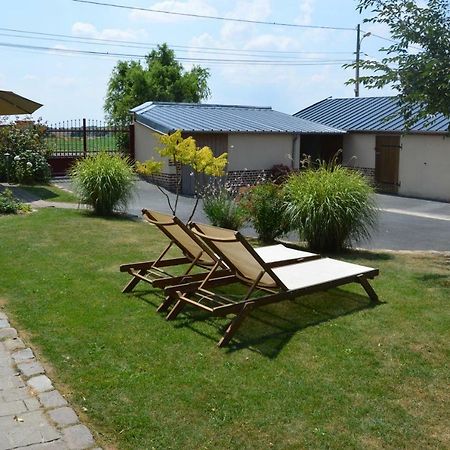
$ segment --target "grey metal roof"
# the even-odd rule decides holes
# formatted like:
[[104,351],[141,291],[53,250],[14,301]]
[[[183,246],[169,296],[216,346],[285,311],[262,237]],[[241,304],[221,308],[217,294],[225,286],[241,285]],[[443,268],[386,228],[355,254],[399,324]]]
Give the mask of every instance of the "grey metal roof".
[[446,133],[450,125],[450,120],[441,114],[435,116],[428,122],[424,119],[419,121],[406,131],[404,120],[399,111],[399,105],[396,97],[359,97],[357,98],[329,98],[321,101],[294,114],[297,117],[313,121],[329,126],[351,131],[378,132],[399,132],[422,133]]
[[269,107],[183,103],[147,102],[131,110],[135,115],[136,122],[144,124],[159,132],[169,133],[179,129],[186,132],[263,133],[321,134],[341,134],[345,131],[316,123],[273,110]]

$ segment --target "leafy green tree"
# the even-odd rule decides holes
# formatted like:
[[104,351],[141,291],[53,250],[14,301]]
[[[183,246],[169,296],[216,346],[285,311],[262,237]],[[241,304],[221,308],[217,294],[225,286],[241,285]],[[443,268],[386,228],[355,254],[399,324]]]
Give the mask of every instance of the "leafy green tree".
[[161,44],[157,49],[150,52],[143,65],[138,61],[119,61],[113,70],[108,86],[104,107],[107,117],[111,123],[122,126],[129,123],[129,110],[147,101],[200,102],[211,94],[207,83],[209,76],[209,70],[195,65],[190,71],[186,71],[181,64],[176,61],[174,52],[165,44]]
[[[449,0],[429,0],[425,3],[417,0],[360,0],[357,9],[360,13],[369,9],[374,15],[364,22],[385,24],[389,27],[393,41],[391,46],[380,48],[387,55],[380,61],[362,61],[359,66],[372,74],[360,78],[360,82],[368,88],[381,88],[387,85],[392,86],[398,93],[401,111],[408,128],[421,119],[429,120],[431,115],[441,113],[450,118],[450,15]],[[348,82],[354,83],[355,79]]]

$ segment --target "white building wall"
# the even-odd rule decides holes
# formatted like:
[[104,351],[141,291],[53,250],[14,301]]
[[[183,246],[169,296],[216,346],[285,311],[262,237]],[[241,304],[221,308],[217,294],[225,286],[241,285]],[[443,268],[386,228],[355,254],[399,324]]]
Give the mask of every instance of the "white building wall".
[[286,134],[229,134],[228,141],[228,170],[233,171],[269,169],[276,164],[284,164],[292,168],[292,162],[293,136]]
[[450,138],[445,136],[431,135],[404,135],[402,138],[402,149],[400,152],[399,175],[400,186],[399,191],[400,195],[413,196],[446,201],[450,201]]
[[153,159],[156,161],[161,161],[165,163],[161,172],[168,173],[174,173],[175,171],[174,167],[168,165],[168,158],[162,158],[154,148],[161,146],[157,137],[158,133],[146,126],[139,123],[135,123],[135,159],[140,162],[145,162],[146,160]]
[[343,162],[345,166],[371,169],[375,169],[375,134],[345,134],[343,140]]

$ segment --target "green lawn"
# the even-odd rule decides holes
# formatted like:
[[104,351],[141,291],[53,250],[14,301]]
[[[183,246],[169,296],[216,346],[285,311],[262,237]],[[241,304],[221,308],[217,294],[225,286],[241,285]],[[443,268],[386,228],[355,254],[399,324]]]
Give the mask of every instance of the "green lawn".
[[[57,154],[58,152],[67,153],[82,153],[84,149],[83,136],[76,137],[58,136],[48,136],[45,141],[47,146],[52,150],[52,152]],[[87,137],[87,147],[89,152],[110,151],[114,152],[117,151],[117,137],[113,134],[108,134],[104,136]]]
[[61,189],[56,186],[52,185],[19,185],[20,189],[28,192],[43,200],[46,200],[52,202],[59,202],[76,203],[79,201],[77,196],[74,194],[65,190]]
[[259,309],[244,323],[230,347],[220,350],[215,345],[227,321],[191,314],[181,314],[175,322],[167,322],[155,310],[162,298],[159,292],[143,285],[135,294],[123,295],[120,289],[129,277],[118,272],[118,264],[157,256],[165,240],[149,225],[118,218],[108,219],[94,218],[80,211],[46,209],[28,215],[0,217],[0,296],[12,320],[36,351],[55,371],[50,373],[57,387],[67,394],[82,417],[93,427],[101,446],[131,450],[166,449],[209,449],[390,448],[450,448],[448,404],[450,400],[449,334],[450,260],[443,255],[349,253],[341,258],[380,268],[380,275],[373,284],[384,304],[371,308],[361,288],[355,285]]

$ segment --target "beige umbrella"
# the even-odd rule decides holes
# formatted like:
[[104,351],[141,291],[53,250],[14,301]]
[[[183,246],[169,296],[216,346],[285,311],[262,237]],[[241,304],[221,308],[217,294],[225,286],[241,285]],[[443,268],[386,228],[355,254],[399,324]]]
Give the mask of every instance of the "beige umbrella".
[[31,114],[43,105],[39,103],[33,101],[14,93],[15,92],[0,90],[0,115],[10,115],[27,114]]

